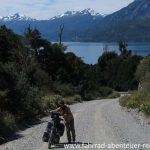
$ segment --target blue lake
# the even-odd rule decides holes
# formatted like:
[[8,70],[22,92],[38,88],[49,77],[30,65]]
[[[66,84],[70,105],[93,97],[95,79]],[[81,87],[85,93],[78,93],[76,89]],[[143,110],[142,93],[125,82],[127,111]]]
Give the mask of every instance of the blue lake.
[[[117,51],[115,52],[119,53],[118,43],[91,43],[73,42],[64,42],[64,45],[68,46],[66,52],[74,52],[77,56],[81,57],[84,61],[85,62],[89,64],[96,64],[98,59],[106,49],[109,51]],[[128,50],[132,50],[133,54],[136,54],[144,56],[148,55],[150,52],[150,43],[128,43]]]

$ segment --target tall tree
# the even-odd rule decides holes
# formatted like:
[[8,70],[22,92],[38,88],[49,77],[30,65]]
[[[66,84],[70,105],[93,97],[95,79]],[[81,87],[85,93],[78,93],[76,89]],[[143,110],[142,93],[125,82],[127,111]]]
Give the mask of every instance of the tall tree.
[[59,46],[62,47],[62,37],[64,29],[64,24],[62,24],[60,25],[59,34]]

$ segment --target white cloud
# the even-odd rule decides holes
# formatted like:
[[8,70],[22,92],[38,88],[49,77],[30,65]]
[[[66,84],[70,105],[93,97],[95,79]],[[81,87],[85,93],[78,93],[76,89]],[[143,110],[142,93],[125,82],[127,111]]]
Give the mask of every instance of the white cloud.
[[91,8],[97,11],[98,12],[108,14],[120,9],[125,6],[132,2],[134,0],[26,0],[22,1],[18,0],[1,0],[0,11],[0,16],[3,16],[13,14],[17,12],[21,13],[19,14],[24,14],[28,16],[40,19],[46,19],[62,13],[68,10],[81,10],[87,8]]

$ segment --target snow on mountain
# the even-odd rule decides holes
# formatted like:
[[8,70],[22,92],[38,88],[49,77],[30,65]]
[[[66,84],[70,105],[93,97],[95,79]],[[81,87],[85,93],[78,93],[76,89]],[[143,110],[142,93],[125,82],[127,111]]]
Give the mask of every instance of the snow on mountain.
[[[81,11],[67,11],[64,13],[60,15],[56,16],[55,16],[48,20],[52,20],[65,17],[74,16],[79,15],[77,16],[90,15],[93,17],[94,20],[96,17],[101,17],[101,18],[106,16],[105,14],[101,14],[94,11],[93,9],[88,8],[86,9],[85,9]],[[0,16],[0,21],[36,21],[36,19],[31,18],[24,15],[20,15],[19,13],[15,13],[15,14],[7,16],[1,17]]]
[[94,11],[93,9],[88,8],[86,9],[85,9],[81,11],[67,11],[64,13],[60,15],[54,17],[49,20],[59,19],[57,18],[59,18],[71,16],[79,15],[83,16],[81,15],[90,15],[94,17],[105,17],[106,15],[105,14],[101,14]]
[[16,14],[3,17],[0,17],[0,20],[3,21],[35,21],[36,19],[31,18],[24,15],[19,15],[21,14],[17,13]]

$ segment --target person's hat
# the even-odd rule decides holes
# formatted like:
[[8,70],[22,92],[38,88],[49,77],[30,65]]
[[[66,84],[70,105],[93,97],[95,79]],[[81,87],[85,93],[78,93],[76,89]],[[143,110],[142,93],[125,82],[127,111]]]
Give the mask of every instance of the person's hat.
[[59,106],[64,106],[64,104],[65,104],[63,100],[59,102]]

